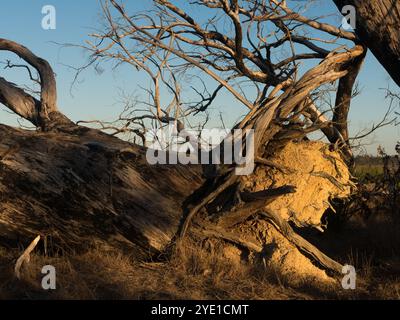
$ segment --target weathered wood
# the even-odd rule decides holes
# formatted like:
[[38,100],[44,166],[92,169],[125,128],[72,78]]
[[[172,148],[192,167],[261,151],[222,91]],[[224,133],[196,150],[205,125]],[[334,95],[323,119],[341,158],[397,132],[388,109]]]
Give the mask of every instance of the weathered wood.
[[37,235],[45,237],[57,248],[80,250],[95,242],[102,242],[108,246],[126,249],[134,256],[143,257],[162,251],[169,243],[177,231],[182,214],[181,206],[183,202],[202,182],[200,168],[180,165],[151,166],[146,161],[144,149],[130,144],[96,130],[79,128],[74,132],[65,133],[59,132],[44,133],[22,130],[0,125],[0,154],[4,154],[10,147],[19,146],[0,161],[0,244],[16,246]]
[[253,193],[241,193],[242,200],[251,202],[243,204],[242,206],[232,211],[218,213],[218,215],[212,220],[216,223],[221,227],[225,228],[229,228],[235,225],[243,222],[272,202],[282,195],[295,192],[295,188],[292,186],[285,186],[277,188],[262,191]]
[[14,53],[38,71],[40,79],[41,92],[40,101],[35,98],[14,84],[0,77],[0,102],[25,119],[29,121],[36,126],[47,130],[56,125],[74,125],[66,116],[59,112],[57,105],[57,90],[55,76],[50,64],[45,60],[37,56],[24,46],[10,40],[0,38],[0,51],[9,51]]
[[[35,234],[52,238],[52,242],[63,248],[83,249],[95,241],[128,250],[133,256],[142,257],[161,253],[177,236],[183,238],[194,216],[230,187],[238,183],[240,179],[233,171],[218,176],[208,192],[190,208],[181,225],[182,205],[191,193],[201,186],[200,167],[177,165],[150,166],[145,159],[145,149],[125,142],[96,130],[77,126],[57,110],[54,75],[48,63],[32,54],[28,49],[10,41],[0,39],[0,49],[14,52],[37,69],[40,75],[42,89],[40,102],[4,79],[0,79],[0,102],[41,128],[43,132],[31,132],[0,125],[0,154],[5,155],[0,160],[0,243],[15,244]],[[347,65],[363,53],[361,45],[344,52],[332,52],[317,66],[304,74],[300,80],[285,87],[284,92],[278,98],[273,97],[246,118],[241,128],[255,128],[255,158],[264,156],[265,147],[283,128],[281,120],[290,116],[313,91],[323,84],[336,80],[348,74]],[[294,191],[289,186],[241,196],[250,203],[223,218],[217,227],[206,230],[204,234],[216,235],[259,251],[260,245],[246,243],[238,236],[225,232],[221,226],[228,227],[243,221],[280,195]],[[283,235],[328,268],[333,269],[333,263],[291,230],[288,224],[277,217],[274,221],[282,229]]]
[[20,270],[24,262],[29,263],[30,261],[30,254],[35,248],[39,242],[41,238],[40,235],[35,238],[23,253],[17,260],[15,266],[14,271],[15,275],[19,280],[21,277],[21,275]]
[[[342,77],[339,81],[338,89],[336,95],[335,106],[332,121],[334,126],[343,138],[346,144],[349,145],[348,118],[348,114],[350,110],[351,101],[353,96],[353,90],[356,80],[361,68],[366,55],[367,49],[365,49],[363,54],[355,59],[348,67],[348,72],[346,76]],[[340,141],[339,137],[334,137],[337,139],[329,142],[336,143],[339,139]]]
[[272,168],[275,168],[283,173],[290,173],[291,171],[292,170],[279,164],[273,162],[267,159],[261,157],[257,157],[255,160],[257,164],[258,163]]
[[222,183],[200,201],[192,208],[190,208],[181,225],[179,232],[179,238],[182,239],[184,238],[192,220],[199,211],[206,205],[212,201],[220,194],[235,183],[238,179],[238,176],[234,175],[235,174],[230,174]]
[[400,86],[400,2],[396,0],[333,0],[340,12],[345,5],[353,5],[356,9],[356,27],[355,31],[359,39],[368,47],[390,75],[395,82]]
[[332,271],[338,274],[342,272],[342,265],[329,257],[323,253],[311,243],[307,241],[295,232],[294,231],[287,221],[283,219],[276,213],[269,210],[263,210],[260,214],[275,226],[278,231],[287,239],[299,249],[303,253],[311,258],[324,268]]
[[3,50],[12,52],[16,54],[32,66],[38,71],[40,76],[41,92],[41,106],[45,109],[41,111],[49,114],[49,113],[58,111],[57,106],[57,93],[56,82],[54,74],[52,69],[49,63],[45,60],[38,57],[29,50],[28,48],[10,40],[0,38],[0,51]]
[[[254,147],[255,159],[262,158],[265,152],[266,147],[276,134],[282,130],[282,125],[277,121],[273,121],[280,117],[283,119],[289,116],[298,105],[308,98],[311,91],[319,87],[323,84],[334,81],[348,74],[346,67],[350,62],[364,54],[364,48],[357,44],[355,47],[344,52],[331,52],[321,63],[304,74],[299,81],[295,83],[284,91],[278,98],[271,99],[266,105],[256,108],[250,112],[250,116],[246,116],[244,120],[240,123],[239,128],[250,129],[254,129]],[[186,233],[191,221],[199,211],[216,198],[220,194],[240,179],[232,171],[225,180],[224,180],[203,199],[192,208],[188,210],[179,233],[179,238],[182,239]],[[261,204],[252,204],[257,208]]]

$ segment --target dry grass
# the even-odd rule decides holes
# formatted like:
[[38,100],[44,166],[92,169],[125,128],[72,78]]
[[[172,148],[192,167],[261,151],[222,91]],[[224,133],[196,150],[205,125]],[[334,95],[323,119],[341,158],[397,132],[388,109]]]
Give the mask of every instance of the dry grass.
[[[171,261],[164,263],[139,263],[121,252],[95,247],[83,254],[64,254],[51,257],[36,253],[32,257],[30,264],[22,268],[23,279],[19,281],[13,276],[13,266],[20,251],[0,248],[0,299],[238,299],[317,299],[400,298],[400,278],[394,274],[389,275],[389,269],[383,275],[378,272],[367,257],[363,260],[364,265],[359,268],[359,288],[355,291],[346,291],[340,288],[316,286],[306,282],[295,287],[290,286],[287,281],[274,270],[266,270],[261,264],[256,267],[233,262],[223,258],[218,248],[212,251],[200,248],[192,243],[185,245]],[[57,289],[53,291],[46,291],[41,288],[41,267],[48,264],[55,265],[57,272]],[[352,258],[355,264],[359,264],[360,258],[354,254]]]
[[357,165],[355,168],[354,172],[353,172],[356,177],[362,180],[366,178],[368,176],[375,177],[379,177],[383,176],[384,170],[383,172],[383,167],[382,165],[370,164],[363,164],[361,165]]
[[[158,299],[274,299],[301,298],[301,294],[288,290],[276,282],[270,282],[269,275],[256,273],[242,265],[231,264],[226,260],[193,247],[188,247],[170,261],[166,263],[137,263],[130,257],[115,251],[108,251],[95,246],[93,249],[83,254],[68,254],[56,257],[48,257],[38,254],[32,255],[31,263],[23,268],[23,281],[18,281],[13,275],[13,265],[20,252],[1,249],[0,254],[0,299]],[[57,272],[57,289],[51,293],[41,289],[41,267],[48,264],[55,265]]]

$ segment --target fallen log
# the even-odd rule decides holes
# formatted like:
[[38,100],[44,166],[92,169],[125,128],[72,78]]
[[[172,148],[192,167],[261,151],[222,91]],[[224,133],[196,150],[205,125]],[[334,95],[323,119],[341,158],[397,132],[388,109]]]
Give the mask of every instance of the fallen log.
[[[38,234],[58,249],[78,251],[88,248],[92,243],[121,248],[136,258],[141,259],[161,254],[177,240],[183,239],[193,219],[202,211],[206,215],[199,218],[206,221],[214,212],[207,211],[218,199],[228,197],[230,203],[238,194],[248,203],[218,215],[217,225],[203,231],[203,236],[217,236],[259,252],[263,244],[245,241],[243,237],[223,230],[244,222],[255,213],[260,211],[280,197],[287,199],[294,189],[286,183],[277,188],[272,184],[264,185],[262,190],[256,189],[264,183],[262,175],[236,176],[233,168],[238,164],[233,164],[216,176],[212,184],[206,185],[201,177],[201,166],[175,165],[151,165],[147,162],[144,148],[121,140],[97,130],[76,125],[58,110],[54,74],[49,64],[22,46],[9,40],[0,39],[0,49],[16,53],[39,72],[41,83],[41,97],[40,101],[12,83],[0,78],[0,102],[33,124],[38,131],[22,130],[0,125],[0,245],[18,245]],[[293,140],[302,140],[303,134],[285,135],[286,127],[281,124],[291,120],[291,115],[299,113],[310,93],[322,85],[347,75],[347,64],[363,53],[363,47],[357,46],[345,52],[331,52],[323,62],[303,75],[299,80],[284,88],[284,92],[277,97],[272,96],[248,114],[238,126],[242,129],[254,129],[254,142],[249,142],[257,163],[256,170],[266,166],[283,174],[283,178],[295,183],[301,173],[291,170],[292,163],[283,164],[271,159]],[[287,211],[283,210],[279,214],[267,216],[287,240],[319,262],[323,268],[336,271],[341,267],[292,231],[288,222]],[[321,212],[308,209],[302,219],[319,224]],[[323,154],[318,149],[312,162],[316,162]],[[244,191],[245,184],[249,185],[251,192]],[[278,136],[285,137],[283,141],[276,141]],[[210,187],[204,193],[201,186]],[[343,189],[341,194],[346,195],[348,189]],[[297,154],[289,158],[296,160]],[[322,178],[320,174],[312,178]]]
[[0,125],[0,154],[8,154],[0,159],[0,245],[14,246],[27,245],[26,240],[41,234],[54,248],[81,250],[94,242],[125,249],[133,256],[144,257],[161,252],[178,230],[181,214],[181,203],[203,182],[200,168],[180,165],[152,166],[147,163],[144,149],[93,129],[77,128],[75,132],[39,132],[22,130]]

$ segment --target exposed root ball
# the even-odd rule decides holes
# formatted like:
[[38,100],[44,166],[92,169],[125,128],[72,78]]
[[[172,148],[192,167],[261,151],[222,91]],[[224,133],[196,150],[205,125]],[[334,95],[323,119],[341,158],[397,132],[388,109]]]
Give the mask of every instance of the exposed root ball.
[[[311,226],[322,230],[321,219],[326,209],[330,207],[330,200],[334,198],[343,198],[349,196],[353,185],[349,171],[338,152],[329,150],[329,146],[321,142],[304,141],[290,143],[269,160],[278,165],[280,169],[273,169],[266,167],[258,167],[253,175],[246,177],[244,184],[247,191],[260,191],[268,188],[292,185],[297,189],[295,193],[282,196],[266,207],[270,210],[279,213],[283,219],[294,222],[298,227]],[[325,272],[314,264],[305,256],[290,242],[270,224],[264,221],[259,221],[248,226],[248,236],[262,243],[265,248],[265,264],[276,269],[288,280],[294,284],[306,280],[312,279],[333,284],[333,280]],[[240,230],[246,229],[242,224]]]
[[268,208],[279,213],[282,218],[295,223],[299,226],[310,226],[321,227],[321,218],[324,213],[330,206],[330,199],[337,198],[344,198],[350,195],[353,184],[350,180],[350,174],[348,168],[340,157],[338,152],[329,150],[329,145],[320,142],[310,141],[303,141],[301,142],[292,142],[288,144],[278,153],[269,160],[287,169],[280,170],[263,167],[258,167],[253,174],[245,178],[245,188],[250,191],[257,191],[264,190],[270,187],[278,187],[286,185],[292,185],[296,187],[296,192],[291,194],[284,195],[269,205]]

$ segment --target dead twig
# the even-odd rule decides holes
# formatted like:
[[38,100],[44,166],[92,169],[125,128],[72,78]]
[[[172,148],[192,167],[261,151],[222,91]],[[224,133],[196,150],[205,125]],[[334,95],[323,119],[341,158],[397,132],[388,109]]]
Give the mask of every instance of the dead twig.
[[20,269],[21,269],[23,263],[25,262],[29,263],[30,261],[30,253],[34,250],[41,238],[41,237],[39,234],[31,243],[23,253],[18,259],[16,262],[14,270],[17,278],[20,279],[21,277]]

